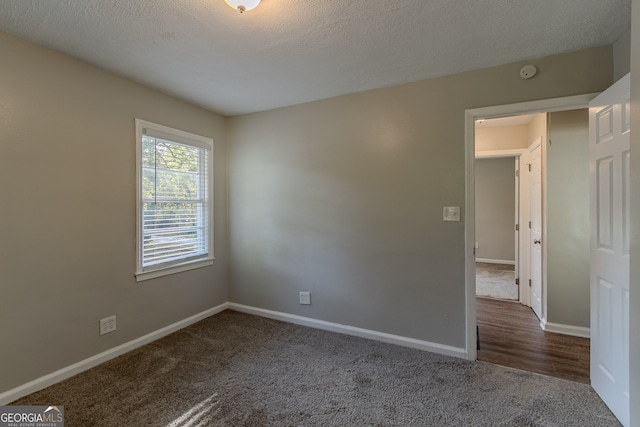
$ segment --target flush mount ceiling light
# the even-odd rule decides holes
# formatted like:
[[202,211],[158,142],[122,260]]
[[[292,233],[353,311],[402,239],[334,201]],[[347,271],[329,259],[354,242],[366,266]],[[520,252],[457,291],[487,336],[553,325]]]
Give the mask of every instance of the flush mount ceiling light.
[[258,6],[261,0],[224,0],[229,6],[243,14],[246,10],[252,10]]

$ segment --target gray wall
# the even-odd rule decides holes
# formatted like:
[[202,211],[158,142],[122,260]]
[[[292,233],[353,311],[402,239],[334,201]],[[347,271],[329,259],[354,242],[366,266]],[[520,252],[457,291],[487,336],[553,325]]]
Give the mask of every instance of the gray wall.
[[[1,275],[0,322],[0,388],[2,392],[215,306],[227,300],[228,266],[226,218],[226,187],[224,118],[108,73],[71,58],[0,33],[0,124],[0,269]],[[214,138],[215,145],[215,262],[213,266],[138,283],[134,280],[135,262],[136,185],[135,170],[135,121],[136,117]],[[98,320],[110,315],[117,315],[117,331],[101,338],[98,334]]]
[[547,147],[547,271],[547,322],[584,327],[590,327],[590,301],[589,246],[590,242],[589,169],[589,134],[588,109],[550,113],[549,136],[551,143]]
[[[540,72],[533,80],[522,80],[517,73],[523,62],[319,101],[230,119],[228,132],[231,263],[230,301],[459,347],[465,346],[465,265],[464,222],[442,222],[442,206],[461,206],[464,219],[465,181],[465,109],[601,91],[612,83],[612,46],[533,60]],[[313,292],[313,306],[300,306],[297,301],[297,292],[303,290]]]
[[[640,133],[635,125],[640,123],[640,0],[632,0],[631,60],[631,107],[632,119],[631,140],[631,213],[630,284],[630,349],[630,361],[640,361],[640,307],[640,174],[633,171],[640,171]],[[640,363],[630,363],[630,392],[631,426],[640,426]]]
[[[0,263],[2,294],[0,301],[0,392],[21,384],[226,301],[228,264],[224,118],[46,49],[0,34],[0,55],[7,59],[0,68],[0,183],[1,197],[12,202],[0,204]],[[612,47],[603,47],[534,61],[543,72],[528,82],[518,78],[519,63],[327,100],[228,120],[228,136],[233,140],[229,192],[232,203],[233,266],[229,300],[461,347],[464,343],[464,228],[462,223],[441,223],[442,205],[461,205],[464,218],[464,109],[599,91],[612,82]],[[214,266],[140,283],[135,283],[135,148],[133,120],[135,116],[214,138],[216,146],[215,205],[216,261]],[[97,319],[113,314],[118,316],[118,332],[102,337],[97,336]],[[297,290],[314,290],[313,307],[297,305]],[[638,325],[638,296],[632,291],[632,319]],[[632,357],[640,355],[638,340],[632,338]],[[640,375],[633,369],[636,390]]]
[[630,72],[631,38],[631,28],[621,35],[621,37],[613,44],[614,66],[614,81],[618,80],[625,75]]
[[476,241],[479,245],[476,254],[477,258],[508,261],[515,261],[515,163],[515,157],[505,158],[475,159],[475,179],[476,191],[475,195],[476,211]]

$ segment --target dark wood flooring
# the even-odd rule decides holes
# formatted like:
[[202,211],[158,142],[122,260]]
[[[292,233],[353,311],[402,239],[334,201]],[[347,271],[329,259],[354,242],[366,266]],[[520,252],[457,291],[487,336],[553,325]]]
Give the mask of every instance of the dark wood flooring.
[[477,298],[477,319],[480,347],[477,358],[478,360],[584,383],[590,384],[590,343],[589,339],[542,331],[538,319],[530,308],[515,302],[482,298]]

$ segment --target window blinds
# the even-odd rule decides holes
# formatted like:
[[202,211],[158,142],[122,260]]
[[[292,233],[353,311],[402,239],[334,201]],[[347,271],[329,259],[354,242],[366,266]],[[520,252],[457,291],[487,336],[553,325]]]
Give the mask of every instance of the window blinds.
[[171,266],[174,264],[208,258],[209,254],[209,181],[209,164],[210,148],[205,144],[153,129],[144,129],[142,137],[142,175],[141,179],[142,227],[141,258],[143,271]]

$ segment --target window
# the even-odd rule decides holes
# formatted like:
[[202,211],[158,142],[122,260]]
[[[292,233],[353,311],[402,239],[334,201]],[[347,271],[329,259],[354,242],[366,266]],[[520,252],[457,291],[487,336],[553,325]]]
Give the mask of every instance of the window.
[[137,153],[137,267],[136,277],[139,281],[213,264],[212,225],[212,195],[213,143],[211,139],[136,119]]

